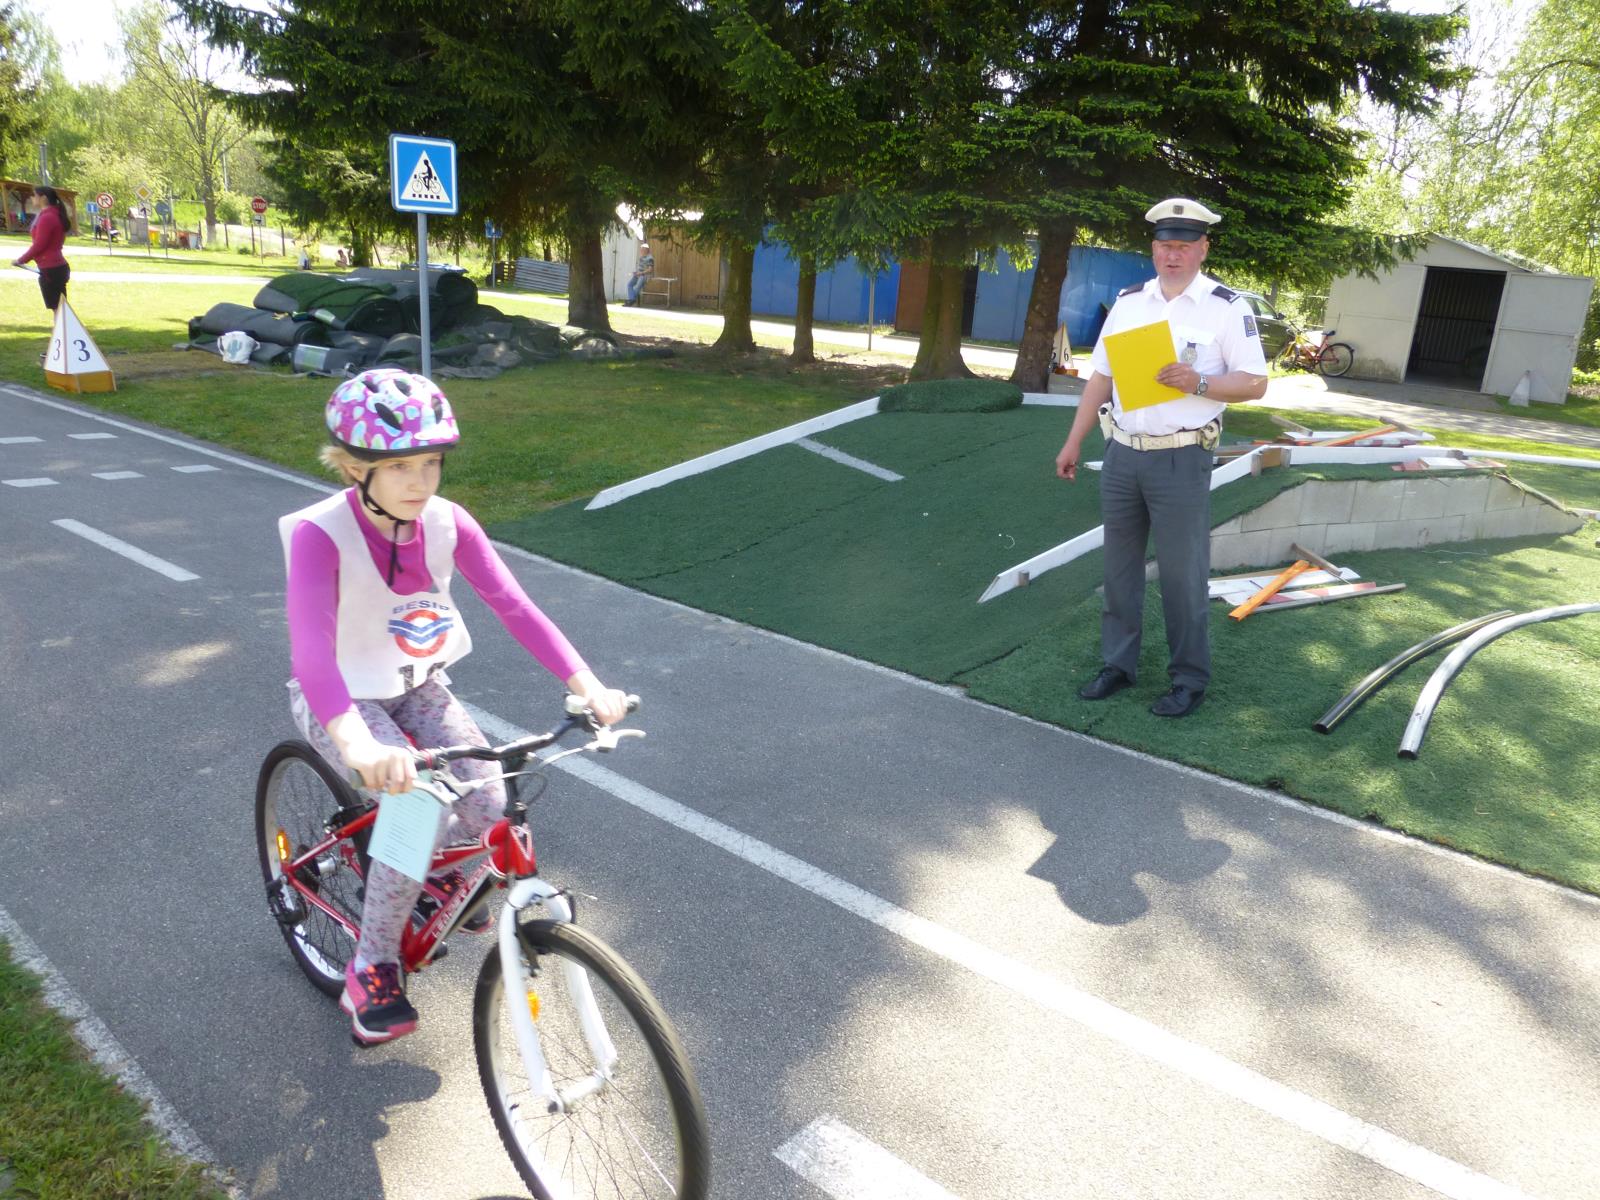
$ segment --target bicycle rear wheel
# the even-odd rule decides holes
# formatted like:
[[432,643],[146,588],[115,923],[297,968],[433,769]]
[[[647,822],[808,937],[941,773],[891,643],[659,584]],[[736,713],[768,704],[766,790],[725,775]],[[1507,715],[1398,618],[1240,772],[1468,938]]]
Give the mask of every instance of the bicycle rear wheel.
[[[532,921],[518,930],[530,987],[527,998],[506,996],[500,953],[490,952],[481,968],[474,1001],[474,1039],[481,1081],[502,1142],[536,1200],[570,1197],[703,1199],[709,1186],[709,1142],[703,1106],[683,1048],[659,1004],[633,970],[601,940],[569,922]],[[540,1045],[557,1088],[564,1091],[590,1078],[597,1068],[580,1025],[580,1002],[571,989],[575,969],[586,974],[600,1016],[618,1055],[608,1081],[563,1112],[551,1113],[529,1080],[509,1015],[508,1003],[526,1003],[533,1007]]]
[[[281,743],[266,756],[258,777],[256,805],[256,838],[263,877],[270,892],[284,871],[278,847],[278,832],[285,834],[292,859],[327,838],[327,822],[335,812],[361,804],[356,793],[309,744],[294,740]],[[329,996],[338,996],[345,986],[345,967],[355,948],[355,938],[340,923],[284,884],[273,913],[293,956],[312,983]],[[300,870],[298,879],[353,924],[360,926],[363,881],[358,847],[345,840]]]
[[1332,343],[1323,349],[1318,365],[1319,370],[1324,376],[1337,377],[1345,375],[1353,365],[1354,353],[1352,347],[1344,343]]

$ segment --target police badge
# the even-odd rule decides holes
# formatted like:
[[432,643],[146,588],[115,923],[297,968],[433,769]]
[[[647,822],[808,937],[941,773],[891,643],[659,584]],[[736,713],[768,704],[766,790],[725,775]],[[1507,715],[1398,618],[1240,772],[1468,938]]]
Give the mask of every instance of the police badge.
[[1191,341],[1186,344],[1184,349],[1181,353],[1181,361],[1186,365],[1192,365],[1197,361],[1198,353],[1198,349],[1195,342]]

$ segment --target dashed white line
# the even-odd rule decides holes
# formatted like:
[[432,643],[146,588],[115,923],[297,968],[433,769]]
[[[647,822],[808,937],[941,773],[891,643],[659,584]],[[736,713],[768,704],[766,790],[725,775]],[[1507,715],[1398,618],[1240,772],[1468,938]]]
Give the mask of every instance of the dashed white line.
[[795,445],[841,464],[890,482],[903,480],[904,476],[891,470],[869,462],[807,437],[796,439]]
[[[1525,1193],[1248,1068],[1031,966],[893,904],[796,857],[707,816],[584,757],[574,756],[553,764],[621,800],[940,957],[1170,1069],[1455,1200],[1527,1200]],[[525,736],[527,732],[471,704],[464,705],[487,735],[502,742]]]
[[177,582],[186,582],[201,578],[195,574],[104,532],[72,519],[53,520],[54,525],[114,552]]
[[72,433],[67,435],[69,438],[79,440],[91,440],[114,439],[119,436],[116,434],[105,432],[91,432],[87,433]]
[[185,465],[174,466],[170,468],[172,471],[191,474],[195,473],[212,472],[220,471],[220,468],[209,464],[191,464]]
[[140,478],[145,477],[139,472],[122,470],[124,471],[92,472],[93,477],[105,480],[118,480]]
[[52,478],[42,477],[35,477],[31,478],[24,478],[0,480],[0,484],[17,488],[29,488],[55,485],[58,481]]
[[833,1116],[821,1116],[778,1147],[773,1154],[803,1178],[837,1200],[959,1200],[955,1195]]
[[0,437],[0,445],[7,445],[40,443],[43,439],[33,436],[9,436],[7,437]]

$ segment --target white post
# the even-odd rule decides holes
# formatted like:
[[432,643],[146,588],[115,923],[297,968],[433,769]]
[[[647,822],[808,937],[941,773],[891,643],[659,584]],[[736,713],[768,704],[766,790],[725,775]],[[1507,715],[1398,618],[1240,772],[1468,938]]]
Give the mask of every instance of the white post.
[[427,245],[427,221],[425,213],[419,212],[417,216],[418,230],[417,236],[418,248],[417,262],[419,285],[419,317],[421,344],[421,373],[426,377],[431,378],[430,299],[429,292]]
[[39,142],[39,157],[40,179],[42,185],[49,185],[50,181],[49,177],[47,161],[47,142]]

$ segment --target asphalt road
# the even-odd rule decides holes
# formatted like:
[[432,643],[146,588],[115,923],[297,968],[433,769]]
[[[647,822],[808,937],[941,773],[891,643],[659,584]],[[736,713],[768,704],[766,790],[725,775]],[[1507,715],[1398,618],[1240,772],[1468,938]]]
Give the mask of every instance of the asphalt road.
[[[555,785],[535,826],[545,874],[579,891],[583,919],[635,963],[674,1016],[697,1068],[713,1125],[717,1197],[732,1200],[838,1197],[985,1200],[1124,1197],[1579,1197],[1600,1194],[1600,960],[1595,901],[1219,780],[1043,726],[872,667],[515,554],[515,570],[605,678],[643,694],[648,738]],[[302,979],[264,909],[251,832],[255,768],[266,749],[289,732],[277,516],[317,497],[310,483],[180,439],[160,440],[33,390],[0,385],[0,636],[10,693],[0,718],[10,768],[0,780],[0,903],[250,1197],[484,1199],[523,1194],[493,1132],[471,1059],[469,1002],[482,943],[458,938],[448,960],[413,981],[423,1027],[395,1045],[359,1052],[337,1008]],[[501,722],[541,729],[555,719],[560,691],[467,595],[477,651],[454,673],[460,695]],[[198,576],[175,580],[54,523],[77,521]]]

